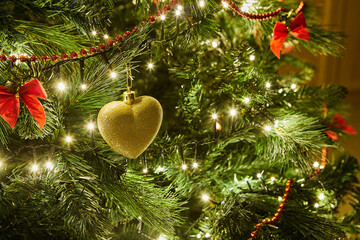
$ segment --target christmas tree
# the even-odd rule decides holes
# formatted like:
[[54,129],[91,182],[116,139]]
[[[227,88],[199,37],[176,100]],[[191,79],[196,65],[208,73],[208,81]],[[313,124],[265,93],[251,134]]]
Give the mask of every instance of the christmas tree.
[[[255,0],[223,1],[203,0],[125,1],[105,0],[91,1],[3,0],[0,4],[0,157],[0,239],[269,239],[344,239],[359,232],[360,217],[358,203],[360,188],[356,186],[357,160],[346,152],[338,140],[356,132],[343,118],[343,100],[348,91],[343,87],[335,85],[321,86],[310,85],[315,69],[293,53],[308,51],[315,55],[342,55],[344,35],[323,28],[319,23],[319,15],[313,1],[283,0]],[[339,215],[339,209],[346,195],[350,195],[351,212]]]

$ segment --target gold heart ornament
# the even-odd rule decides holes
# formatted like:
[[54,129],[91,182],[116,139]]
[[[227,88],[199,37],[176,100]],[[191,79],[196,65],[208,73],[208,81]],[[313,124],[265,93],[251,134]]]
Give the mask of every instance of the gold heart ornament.
[[148,96],[142,96],[135,98],[135,92],[124,92],[124,101],[114,101],[109,103],[102,107],[98,115],[97,122],[99,131],[103,138],[113,150],[128,158],[136,158],[147,149],[156,136],[161,126],[163,115],[163,111],[161,105],[155,98]]

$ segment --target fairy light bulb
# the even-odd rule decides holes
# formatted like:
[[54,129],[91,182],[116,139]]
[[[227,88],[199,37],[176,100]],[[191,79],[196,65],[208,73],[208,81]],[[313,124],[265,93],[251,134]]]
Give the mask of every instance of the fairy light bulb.
[[156,169],[160,172],[164,171],[164,167],[160,166]]
[[45,167],[50,170],[52,170],[54,167],[52,162],[48,161],[49,162],[45,163]]
[[318,195],[318,199],[321,200],[325,199],[325,195],[322,193]]
[[38,169],[38,165],[34,164],[31,166],[31,171],[33,172],[37,172],[39,168]]
[[94,29],[91,34],[94,36],[96,36],[97,33]]
[[68,143],[72,142],[72,137],[70,136],[66,136],[65,141]]
[[278,92],[279,93],[281,94],[283,91],[283,89],[279,89]]
[[196,162],[193,163],[193,168],[196,168],[194,169],[198,168],[198,163]]
[[181,5],[178,5],[177,10],[181,11],[183,8]]
[[275,177],[271,177],[271,181],[275,181]]
[[63,82],[59,82],[57,85],[58,90],[63,91],[64,91],[66,87],[64,83]]
[[182,167],[183,170],[186,170],[187,169],[187,165],[185,164],[183,164]]
[[277,128],[279,125],[279,121],[277,120],[275,120],[274,124],[275,125],[273,126]]
[[87,126],[87,127],[89,130],[93,130],[95,126],[93,123],[89,123]]
[[165,19],[165,15],[163,13],[160,17],[160,18],[163,22]]
[[199,233],[195,236],[199,239],[201,238],[201,234]]
[[259,172],[257,175],[257,178],[261,178],[262,176],[261,172],[260,174]]
[[209,197],[207,194],[203,194],[202,197],[201,197],[203,201],[209,201],[210,198]]
[[209,238],[210,236],[209,232],[208,234],[207,232],[205,235],[205,238]]
[[81,89],[84,90],[88,87],[87,86],[86,84],[81,84]]
[[166,235],[160,235],[158,239],[159,240],[166,240]]
[[266,88],[270,88],[271,87],[271,83],[270,82],[266,82],[265,86]]
[[269,132],[270,130],[271,132],[271,127],[267,125],[267,126],[264,127],[265,131]]
[[199,2],[199,6],[202,7],[206,6],[205,5],[205,1],[204,0],[200,0]]
[[282,201],[283,198],[282,197],[278,197],[278,201]]
[[217,115],[215,112],[213,115],[212,113],[212,119],[215,120],[216,120],[218,116]]
[[152,61],[150,61],[147,66],[149,70],[152,70],[154,67],[154,65]]
[[296,84],[294,83],[292,84],[291,85],[291,89],[296,89]]
[[314,162],[313,165],[315,168],[319,167],[319,162]]
[[224,8],[228,8],[228,3],[224,1],[222,1],[223,6]]
[[245,102],[243,103],[249,103],[250,102],[250,98],[246,97],[245,97],[243,101]]
[[217,48],[218,46],[218,45],[217,41],[212,41],[212,43],[211,43],[213,48]]
[[181,12],[180,10],[176,10],[175,13],[176,16],[178,16],[182,13]]
[[112,78],[116,78],[117,75],[116,72],[112,71],[110,73],[110,77]]
[[318,208],[319,206],[318,202],[317,204],[316,202],[314,205],[315,208]]
[[235,109],[231,109],[230,111],[230,115],[233,117],[236,116],[236,110]]
[[249,61],[254,61],[255,59],[255,55],[250,55],[249,59],[251,60]]
[[104,36],[104,39],[108,39],[109,37],[106,33]]
[[147,167],[146,169],[145,167],[143,170],[143,173],[147,173],[148,171]]

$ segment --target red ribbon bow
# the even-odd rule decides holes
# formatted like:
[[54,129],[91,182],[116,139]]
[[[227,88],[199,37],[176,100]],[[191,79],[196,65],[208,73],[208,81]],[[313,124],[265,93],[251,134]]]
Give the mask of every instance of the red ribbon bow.
[[37,97],[43,98],[47,98],[47,94],[41,84],[37,79],[33,79],[25,84],[20,88],[18,92],[18,97],[16,94],[8,92],[7,88],[3,86],[0,86],[0,116],[13,128],[14,128],[18,118],[20,106],[19,96],[21,98],[25,105],[36,121],[41,129],[42,129],[45,123],[46,119],[44,110],[40,102]]
[[[339,113],[335,113],[333,117],[332,117],[329,125],[327,126],[335,128],[343,130],[341,131],[348,134],[352,134],[356,135],[357,133],[353,127],[349,125],[346,125],[346,121]],[[328,129],[325,133],[332,139],[334,140],[338,140],[338,135],[335,131],[329,130]]]
[[311,40],[310,39],[309,30],[304,29],[307,27],[302,11],[301,13],[296,16],[294,20],[290,23],[290,31],[287,27],[284,23],[278,22],[276,24],[273,31],[273,36],[272,40],[270,44],[270,47],[273,53],[280,59],[280,52],[283,45],[289,33],[290,32],[291,32],[294,37],[307,41]]

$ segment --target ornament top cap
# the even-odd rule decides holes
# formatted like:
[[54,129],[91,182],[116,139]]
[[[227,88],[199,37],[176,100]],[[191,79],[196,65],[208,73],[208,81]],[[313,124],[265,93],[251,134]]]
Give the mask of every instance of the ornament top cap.
[[132,105],[134,103],[135,99],[135,91],[126,91],[122,94],[124,94],[124,102],[127,104]]

